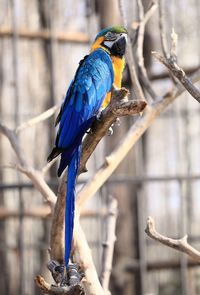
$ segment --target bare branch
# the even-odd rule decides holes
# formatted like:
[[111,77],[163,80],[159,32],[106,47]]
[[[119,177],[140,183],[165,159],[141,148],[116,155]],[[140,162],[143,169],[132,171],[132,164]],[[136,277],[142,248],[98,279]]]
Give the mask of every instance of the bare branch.
[[144,101],[125,100],[129,92],[124,88],[119,89],[121,90],[113,89],[112,94],[112,98],[110,103],[106,109],[102,111],[101,119],[100,121],[96,120],[92,127],[92,133],[87,135],[83,142],[82,150],[83,150],[81,158],[80,167],[80,172],[87,171],[85,166],[87,161],[93,152],[99,142],[102,138],[102,137],[106,135],[108,129],[116,120],[119,117],[130,115],[134,115],[138,114],[143,111],[147,103]]
[[178,36],[175,31],[173,27],[172,29],[171,38],[171,43],[170,56],[174,58],[176,61],[177,57],[177,48]]
[[81,295],[85,294],[83,289],[84,288],[79,285],[74,286],[70,287],[63,287],[52,285],[51,285],[45,281],[43,277],[38,275],[37,277],[36,275],[35,282],[36,284],[44,294],[57,295],[57,294],[62,295]]
[[41,193],[46,200],[48,202],[51,204],[55,204],[56,198],[55,194],[53,192],[47,184],[42,176],[41,172],[38,171],[32,168],[27,162],[25,158],[24,153],[19,143],[19,141],[15,131],[12,130],[0,123],[0,133],[4,134],[8,139],[18,159],[20,165],[16,165],[17,169],[28,176],[31,180],[34,185]]
[[102,287],[99,281],[98,274],[97,274],[95,266],[93,262],[91,251],[88,244],[84,233],[80,225],[79,220],[79,212],[80,211],[76,210],[75,215],[75,223],[73,241],[73,249],[74,253],[77,253],[76,249],[78,249],[78,253],[79,257],[76,257],[76,261],[78,261],[80,266],[83,270],[85,275],[86,281],[84,282],[83,280],[84,288],[86,290],[86,294],[92,294],[105,295]]
[[157,232],[155,228],[155,223],[152,217],[148,217],[147,222],[147,226],[145,230],[148,236],[161,243],[171,248],[175,249],[179,251],[187,254],[194,259],[194,260],[199,262],[200,264],[200,252],[198,251],[188,244],[187,239],[187,235],[180,239],[172,239],[165,236]]
[[47,163],[42,169],[42,174],[45,175],[54,164],[58,159],[59,158],[54,158],[52,161]]
[[[32,207],[28,209],[28,208],[24,210],[23,215],[23,216],[27,217],[36,218],[47,218],[47,216],[50,216],[51,212],[51,207],[47,205],[43,205],[43,206]],[[0,220],[4,220],[2,219],[17,217],[18,219],[20,214],[19,210],[14,210],[8,209],[4,207],[0,206]]]
[[173,76],[177,78],[181,83],[186,90],[200,103],[200,92],[198,89],[191,81],[186,75],[182,68],[180,68],[176,62],[173,57],[166,58],[156,52],[152,52],[153,56],[169,69]]
[[109,282],[112,268],[113,254],[114,250],[114,246],[116,239],[115,231],[116,227],[116,223],[118,211],[117,206],[117,201],[114,197],[110,197],[108,207],[109,212],[107,217],[107,221],[106,228],[107,235],[105,243],[103,243],[102,266],[101,280],[102,286],[106,293],[110,293],[108,287],[109,289]]
[[151,83],[149,80],[146,69],[144,64],[143,49],[144,37],[145,29],[145,25],[148,19],[150,18],[157,7],[157,5],[156,3],[152,3],[154,4],[150,6],[150,8],[144,16],[144,9],[143,4],[141,0],[137,0],[138,11],[139,16],[139,20],[138,39],[137,50],[138,64],[142,81],[146,89],[152,98],[152,99],[156,99],[157,96],[153,88],[152,89]]
[[[89,36],[81,32],[74,32],[58,31],[60,32],[55,32],[54,38],[59,42],[64,42],[85,43],[89,43]],[[22,30],[22,28],[17,30],[18,37],[21,38],[35,40],[40,39],[50,41],[51,39],[51,33],[49,30],[45,29],[41,30],[41,29],[38,31],[28,30],[24,28]],[[14,32],[13,31],[10,27],[5,27],[1,26],[0,29],[0,36],[5,37],[13,36]]]
[[16,133],[17,133],[27,128],[34,126],[34,125],[39,123],[47,119],[53,115],[57,110],[60,106],[61,105],[56,105],[54,106],[41,114],[40,115],[35,117],[24,123],[23,123],[16,128]]
[[159,10],[159,27],[161,43],[162,51],[165,57],[166,59],[168,55],[168,48],[166,38],[164,24],[164,15],[163,0],[158,0]]
[[52,260],[55,260],[59,262],[59,263],[63,263],[64,259],[64,221],[65,207],[66,187],[66,183],[61,181],[61,185],[59,185],[57,196],[57,200],[55,205],[54,210],[51,228],[50,239],[50,250],[51,248],[50,256]]
[[143,20],[145,26],[146,24],[149,20],[157,8],[158,6],[157,0],[153,0],[145,14]]
[[[136,70],[135,61],[134,59],[130,40],[128,40],[127,45],[126,54],[127,62],[130,72],[131,79],[134,91],[137,99],[140,100],[144,101],[146,100],[144,94],[137,77]],[[119,6],[121,14],[123,21],[125,27],[128,28],[128,25],[126,15],[124,2],[123,0],[119,0]]]
[[[120,142],[118,146],[114,150],[105,160],[104,164],[100,167],[92,178],[81,190],[78,194],[77,199],[77,206],[82,210],[86,203],[97,191],[106,181],[115,170],[131,149],[137,141],[152,123],[167,107],[170,104],[185,90],[181,85],[176,89],[173,88],[170,92],[166,93],[163,99],[155,103],[150,107],[148,109],[141,118],[138,119],[125,136]],[[193,77],[193,82],[200,80],[200,70]]]
[[25,159],[23,155],[24,155],[19,144],[16,134],[12,129],[10,129],[4,125],[0,123],[0,133],[7,137],[12,147],[15,152],[19,162],[21,166],[27,166],[26,160]]

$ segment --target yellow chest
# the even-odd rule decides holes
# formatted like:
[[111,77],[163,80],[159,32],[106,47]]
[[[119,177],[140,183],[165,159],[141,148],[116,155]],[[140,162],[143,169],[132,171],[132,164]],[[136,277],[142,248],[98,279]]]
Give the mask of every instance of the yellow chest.
[[[120,58],[115,56],[111,56],[112,63],[113,67],[114,75],[114,83],[116,87],[121,88],[122,75],[125,64],[125,62],[124,58]],[[106,49],[101,46],[101,42],[102,43],[104,39],[103,35],[102,37],[99,37],[92,46],[91,48],[91,52],[97,49],[97,48],[101,48],[106,51]],[[108,104],[110,102],[111,96],[111,92],[109,92],[106,96],[102,104],[102,107],[105,108]]]
[[[114,57],[116,56],[111,56],[113,68],[114,74],[114,85],[119,88],[121,88],[122,76],[125,63],[125,62],[124,58]],[[111,92],[109,92],[106,96],[102,104],[103,109],[104,108],[109,104],[111,97]]]

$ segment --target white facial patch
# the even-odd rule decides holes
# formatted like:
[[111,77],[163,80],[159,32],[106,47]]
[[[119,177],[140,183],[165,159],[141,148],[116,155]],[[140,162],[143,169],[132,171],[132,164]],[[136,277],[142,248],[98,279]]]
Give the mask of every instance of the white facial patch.
[[117,39],[114,41],[104,41],[104,43],[103,44],[109,48],[111,48],[114,43]]
[[128,34],[123,33],[119,34],[115,40],[109,41],[110,40],[104,41],[104,45],[108,47],[109,48],[111,48],[115,42],[117,42],[120,38],[125,37],[126,41],[127,39],[127,35]]

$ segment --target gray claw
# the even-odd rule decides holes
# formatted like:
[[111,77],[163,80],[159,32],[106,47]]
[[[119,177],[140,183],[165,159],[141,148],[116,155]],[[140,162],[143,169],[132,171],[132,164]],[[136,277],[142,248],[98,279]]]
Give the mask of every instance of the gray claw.
[[111,127],[109,127],[108,132],[108,136],[109,136],[113,135],[114,131],[113,133],[113,128]]
[[100,112],[99,110],[96,116],[96,119],[99,121],[101,121],[102,113],[101,109]]

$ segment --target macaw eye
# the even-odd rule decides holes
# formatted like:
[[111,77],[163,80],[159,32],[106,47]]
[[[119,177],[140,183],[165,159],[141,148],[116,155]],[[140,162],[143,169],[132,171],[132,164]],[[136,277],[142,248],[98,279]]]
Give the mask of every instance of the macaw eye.
[[113,41],[116,40],[117,36],[116,34],[112,32],[108,32],[105,36],[105,40],[109,41]]

